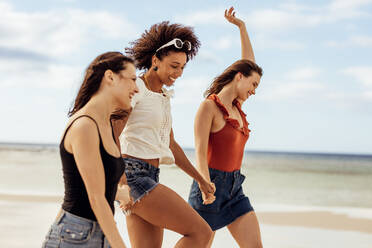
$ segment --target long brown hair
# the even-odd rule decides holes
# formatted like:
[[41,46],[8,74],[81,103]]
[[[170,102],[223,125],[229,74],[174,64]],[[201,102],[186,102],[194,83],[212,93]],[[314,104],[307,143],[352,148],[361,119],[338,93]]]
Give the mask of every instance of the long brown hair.
[[134,65],[134,60],[132,58],[125,56],[119,52],[106,52],[96,57],[90,64],[86,69],[84,79],[76,97],[74,101],[74,106],[69,110],[68,115],[70,117],[79,110],[86,105],[86,104],[97,91],[100,87],[102,79],[106,70],[110,70],[118,74],[121,70],[125,70],[127,63],[133,63]]
[[242,73],[245,77],[248,77],[252,75],[252,72],[257,72],[261,77],[263,73],[261,66],[260,68],[256,63],[255,63],[249,60],[242,59],[235,62],[226,69],[225,70],[222,74],[216,77],[206,91],[205,90],[204,96],[207,97],[213,94],[217,94],[222,90],[224,86],[230,83],[238,72]]

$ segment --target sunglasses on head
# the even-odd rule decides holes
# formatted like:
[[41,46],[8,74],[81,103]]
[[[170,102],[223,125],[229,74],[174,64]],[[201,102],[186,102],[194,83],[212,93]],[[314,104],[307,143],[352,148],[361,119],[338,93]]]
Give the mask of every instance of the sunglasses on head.
[[174,39],[165,44],[156,50],[156,52],[157,52],[162,49],[166,47],[168,47],[172,45],[174,45],[176,48],[181,49],[182,49],[184,45],[189,52],[191,49],[191,42],[190,42],[186,40],[184,42],[180,39],[178,38],[174,38]]

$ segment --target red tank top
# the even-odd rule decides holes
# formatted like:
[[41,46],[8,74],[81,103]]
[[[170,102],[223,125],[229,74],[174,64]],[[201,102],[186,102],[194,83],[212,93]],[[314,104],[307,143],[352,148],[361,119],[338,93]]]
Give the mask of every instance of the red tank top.
[[208,97],[208,99],[213,100],[218,107],[222,113],[225,121],[225,126],[220,130],[216,132],[211,132],[209,138],[207,159],[208,161],[209,168],[230,172],[240,169],[243,157],[245,145],[249,137],[250,130],[248,128],[249,123],[247,121],[245,117],[246,115],[241,109],[240,103],[236,100],[234,100],[233,105],[235,105],[239,111],[243,122],[243,127],[240,129],[239,122],[235,119],[230,118],[227,110],[220,100],[217,95],[213,94]]

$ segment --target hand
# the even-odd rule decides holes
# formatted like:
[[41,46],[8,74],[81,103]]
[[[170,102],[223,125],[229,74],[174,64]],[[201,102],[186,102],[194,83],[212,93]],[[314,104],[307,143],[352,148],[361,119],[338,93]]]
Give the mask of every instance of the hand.
[[214,194],[216,190],[214,183],[210,182],[208,182],[205,180],[202,181],[204,182],[199,183],[199,187],[202,193],[203,203],[204,204],[209,204],[214,202],[215,198]]
[[202,193],[202,197],[204,206],[205,205],[210,204],[214,202],[216,198],[214,194],[211,193],[206,195],[203,191]]
[[233,24],[239,27],[240,28],[246,24],[240,19],[236,17],[235,16],[235,12],[233,7],[231,7],[228,11],[226,8],[225,13],[225,15],[224,15],[227,20],[228,21]]
[[129,186],[124,184],[124,185],[119,186],[118,189],[117,195],[116,197],[117,199],[120,203],[120,207],[124,212],[127,216],[127,214],[130,215],[132,207],[133,207],[133,201],[130,195],[130,190]]

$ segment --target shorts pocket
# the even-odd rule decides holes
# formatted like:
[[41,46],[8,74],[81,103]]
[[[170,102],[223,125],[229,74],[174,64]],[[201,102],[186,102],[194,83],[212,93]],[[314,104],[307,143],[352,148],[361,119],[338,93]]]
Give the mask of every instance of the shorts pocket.
[[191,190],[189,200],[190,203],[193,208],[199,211],[201,211],[213,213],[217,213],[220,211],[221,205],[221,201],[222,199],[218,195],[219,186],[218,183],[221,179],[222,178],[218,175],[214,176],[212,176],[211,180],[216,186],[216,191],[215,193],[216,199],[213,203],[209,204],[203,204],[202,194],[199,187],[198,183],[195,181],[193,181],[192,189]]
[[243,193],[242,189],[242,185],[246,177],[242,174],[238,174],[240,175],[234,180],[233,186],[230,192],[231,197],[233,197],[237,194],[241,194]]
[[61,230],[61,237],[62,241],[69,243],[78,244],[84,243],[88,241],[90,238],[94,228],[95,223],[94,225],[93,223],[91,227],[88,226],[75,223],[64,223]]

